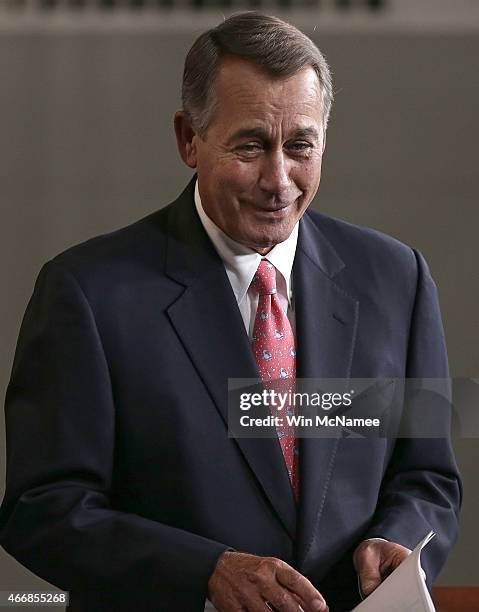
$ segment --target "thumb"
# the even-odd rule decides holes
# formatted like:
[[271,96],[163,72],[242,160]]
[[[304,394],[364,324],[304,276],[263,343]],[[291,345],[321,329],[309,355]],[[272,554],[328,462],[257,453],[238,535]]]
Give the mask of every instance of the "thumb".
[[357,550],[354,556],[354,562],[359,579],[360,586],[363,593],[366,596],[376,589],[382,581],[380,570],[380,556],[373,546],[362,544]]
[[362,592],[366,596],[370,594],[380,585],[382,581],[380,573],[378,567],[365,567],[359,574],[359,579]]

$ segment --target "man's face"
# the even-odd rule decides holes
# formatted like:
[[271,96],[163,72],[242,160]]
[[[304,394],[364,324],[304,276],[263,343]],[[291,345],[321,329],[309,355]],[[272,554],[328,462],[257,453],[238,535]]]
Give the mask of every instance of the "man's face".
[[191,138],[187,164],[197,169],[199,190],[204,211],[226,234],[235,240],[264,254],[276,244],[285,240],[312,200],[319,186],[324,142],[320,85],[316,74],[310,66],[288,78],[272,78],[249,61],[238,58],[228,58],[223,61],[215,83],[216,108],[204,139],[195,134]]

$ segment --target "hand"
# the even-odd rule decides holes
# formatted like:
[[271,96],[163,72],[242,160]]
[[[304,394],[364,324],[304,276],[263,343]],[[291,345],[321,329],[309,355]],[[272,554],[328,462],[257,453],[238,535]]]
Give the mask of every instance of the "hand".
[[373,592],[379,585],[393,570],[397,568],[400,564],[411,552],[411,550],[399,544],[380,539],[373,538],[373,539],[363,541],[356,549],[353,556],[353,563],[359,578],[362,592],[366,596]]
[[330,612],[321,594],[314,588],[310,581],[286,563],[276,558],[255,556],[250,554],[227,551],[221,556],[211,577],[208,584],[208,597],[219,612],[266,612],[271,609],[285,612],[320,612]]

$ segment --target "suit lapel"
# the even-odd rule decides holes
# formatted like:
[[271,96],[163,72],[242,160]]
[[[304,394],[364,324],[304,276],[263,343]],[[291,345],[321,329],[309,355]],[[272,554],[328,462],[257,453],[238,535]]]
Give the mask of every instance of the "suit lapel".
[[[334,280],[345,265],[309,216],[305,215],[301,222],[293,276],[294,287],[298,353],[297,376],[303,378],[349,378],[358,319],[359,302],[342,289]],[[324,505],[330,479],[332,474],[339,438],[302,438],[300,445],[300,484],[301,488],[296,547],[296,557],[299,567],[305,561],[312,545]]]
[[[168,308],[168,316],[190,358],[208,390],[225,423],[225,436],[228,419],[228,378],[260,378],[241,315],[223,265],[201,224],[193,205],[194,180],[171,208],[168,234],[167,275],[185,286],[184,293]],[[257,439],[237,438],[235,440],[252,471],[289,534],[294,538],[296,527],[296,509],[278,438]]]

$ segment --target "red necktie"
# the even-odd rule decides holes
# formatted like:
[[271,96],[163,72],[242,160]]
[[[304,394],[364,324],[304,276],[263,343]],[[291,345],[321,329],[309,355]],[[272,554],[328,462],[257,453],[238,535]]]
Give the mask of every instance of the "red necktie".
[[[258,305],[254,323],[252,347],[260,375],[265,384],[265,388],[277,388],[283,393],[294,392],[296,372],[296,351],[294,337],[289,320],[283,311],[276,290],[276,268],[266,259],[262,259],[250,286],[258,292]],[[281,415],[283,426],[276,429],[295,497],[298,501],[299,493],[298,446],[293,427],[287,424],[286,416],[294,415],[294,408],[286,404],[285,408],[274,415]]]

